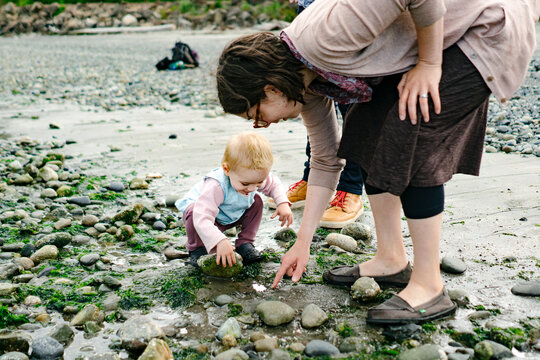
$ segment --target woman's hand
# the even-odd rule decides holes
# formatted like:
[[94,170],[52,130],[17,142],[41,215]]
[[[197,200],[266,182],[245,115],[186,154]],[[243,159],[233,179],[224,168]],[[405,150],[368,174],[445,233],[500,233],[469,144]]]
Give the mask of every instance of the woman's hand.
[[399,97],[399,105],[398,109],[400,120],[405,120],[408,111],[410,120],[414,126],[417,122],[417,101],[418,101],[424,121],[429,122],[429,96],[432,99],[435,113],[439,114],[441,110],[441,103],[439,93],[439,84],[442,72],[442,68],[440,64],[430,64],[420,61],[415,67],[403,75],[402,79],[398,85]]
[[272,214],[271,219],[273,219],[277,216],[279,216],[279,221],[281,221],[281,226],[285,225],[290,226],[293,222],[293,216],[289,203],[285,202],[279,204],[276,209],[274,213]]
[[310,245],[308,242],[307,247],[299,244],[298,239],[297,242],[283,255],[280,268],[277,272],[273,283],[271,288],[276,288],[282,278],[286,274],[292,277],[292,282],[297,282],[301,277],[306,268],[309,258],[309,251]]

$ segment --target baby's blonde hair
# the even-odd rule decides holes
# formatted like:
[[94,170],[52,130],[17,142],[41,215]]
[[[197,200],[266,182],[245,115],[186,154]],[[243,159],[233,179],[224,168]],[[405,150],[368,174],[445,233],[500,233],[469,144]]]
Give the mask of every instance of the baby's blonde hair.
[[273,163],[273,156],[270,142],[265,137],[254,132],[242,132],[232,136],[228,142],[222,159],[222,163],[227,163],[231,170],[235,170],[241,167],[249,169],[270,169]]

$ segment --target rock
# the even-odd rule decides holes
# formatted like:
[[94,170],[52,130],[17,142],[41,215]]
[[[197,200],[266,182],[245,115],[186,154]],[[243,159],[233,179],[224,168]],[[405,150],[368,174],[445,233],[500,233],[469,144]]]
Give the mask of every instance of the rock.
[[23,186],[31,184],[33,181],[33,177],[28,174],[25,174],[18,176],[13,182],[14,185],[18,185]]
[[217,360],[247,360],[251,358],[243,351],[239,349],[235,348],[228,350],[221,353],[217,355],[214,359]]
[[23,168],[22,164],[17,160],[14,160],[14,161],[8,164],[9,169],[12,171],[16,172],[22,170]]
[[63,356],[64,348],[60,342],[55,339],[47,336],[35,339],[32,344],[32,359],[44,359],[48,360],[61,359]]
[[[1,266],[0,267],[0,280],[6,280],[12,278],[17,275],[23,270],[21,266],[15,263],[9,263]],[[17,260],[16,258],[14,261]]]
[[466,307],[470,302],[470,301],[467,294],[465,290],[459,289],[448,289],[448,294],[452,301],[454,301],[458,306],[462,307]]
[[225,335],[231,335],[235,337],[236,338],[240,338],[241,336],[241,331],[240,326],[238,322],[235,318],[231,317],[232,318],[229,318],[221,325],[216,334],[216,338],[221,341]]
[[75,326],[81,326],[88,321],[94,321],[100,325],[104,320],[104,314],[96,305],[92,304],[88,304],[78,313],[77,313],[70,323],[70,325]]
[[490,312],[486,310],[478,310],[468,315],[468,318],[471,319],[486,319],[492,316],[491,312]]
[[216,255],[205,255],[200,257],[197,262],[202,272],[207,275],[212,276],[221,277],[225,277],[229,278],[237,275],[241,272],[243,267],[242,258],[239,254],[235,253],[236,259],[236,263],[231,266],[224,267],[216,264]]
[[18,284],[4,283],[0,283],[0,297],[3,296],[8,296],[15,292],[19,287],[19,285]]
[[367,225],[362,223],[356,222],[348,224],[343,227],[340,232],[343,235],[349,236],[358,241],[362,241],[365,243],[370,243],[373,237],[372,229]]
[[35,254],[32,254],[30,258],[33,262],[37,264],[43,261],[52,259],[56,259],[58,256],[58,248],[54,245],[45,245],[34,253]]
[[348,337],[343,340],[339,347],[340,352],[344,353],[353,352],[361,352],[364,346],[364,344],[363,346],[365,340],[360,337],[352,336],[353,337]]
[[17,332],[10,332],[6,334],[0,334],[0,350],[7,352],[17,352],[28,353],[32,339],[29,335],[21,332],[15,331]]
[[57,247],[57,248],[61,248],[71,243],[72,237],[70,233],[64,232],[59,232],[57,233],[49,234],[38,240],[35,244],[39,249],[47,245],[53,245]]
[[238,346],[236,345],[238,344],[235,336],[228,334],[224,336],[223,337],[221,340],[222,345],[228,348],[234,347]]
[[488,340],[484,340],[475,345],[474,350],[476,358],[480,360],[500,359],[513,357],[511,350],[502,345],[492,341]]
[[58,179],[58,174],[52,169],[48,166],[44,166],[40,171],[40,176],[44,182],[55,181],[59,180]]
[[381,292],[380,287],[374,279],[369,277],[360,277],[351,287],[350,292],[353,299],[360,301],[371,301],[375,299]]
[[293,229],[286,227],[288,228],[283,228],[277,231],[274,235],[274,239],[279,240],[277,241],[289,242],[296,239],[297,235]]
[[107,189],[116,192],[123,192],[125,189],[125,187],[123,183],[119,182],[111,182],[107,187]]
[[336,246],[344,250],[351,252],[359,252],[358,248],[358,244],[356,240],[349,236],[336,233],[331,233],[326,236],[326,240],[327,244]]
[[286,304],[282,302],[276,301],[265,301],[257,305],[256,313],[260,316],[262,320],[266,325],[273,326],[277,326],[288,323],[293,320],[295,313],[293,308]]
[[121,287],[121,281],[116,278],[112,276],[108,275],[102,279],[103,284],[104,284],[110,288],[113,289],[117,289]]
[[71,219],[61,219],[54,223],[54,228],[57,230],[61,230],[67,227],[71,226]]
[[152,339],[146,348],[143,353],[137,360],[170,360],[174,358],[171,350],[168,345],[164,340],[158,339]]
[[57,191],[51,188],[47,188],[42,191],[40,196],[43,198],[49,198],[53,199],[57,197],[58,197]]
[[152,339],[157,338],[163,338],[165,335],[161,328],[150,320],[142,316],[133,316],[123,324],[119,331],[119,335],[121,339],[122,347],[129,351],[135,352],[139,352],[146,348]]
[[305,345],[301,343],[297,342],[294,342],[289,345],[289,350],[300,353],[304,351],[305,349]]
[[93,226],[99,222],[99,220],[96,216],[92,215],[84,215],[81,220],[82,225],[88,227],[89,227]]
[[422,327],[416,324],[402,324],[404,325],[389,326],[384,328],[382,334],[388,338],[394,340],[417,339],[419,339],[422,332]]
[[154,222],[152,227],[153,227],[154,230],[162,231],[167,229],[167,226],[162,221],[158,220],[159,221]]
[[309,329],[318,327],[325,323],[328,319],[328,316],[321,308],[314,304],[309,304],[304,307],[302,314],[301,321],[303,327]]
[[86,321],[83,326],[84,332],[91,335],[91,334],[95,334],[100,332],[101,330],[101,328],[99,324],[94,321]]
[[74,336],[74,332],[73,330],[69,325],[65,324],[60,324],[62,325],[57,325],[52,331],[49,336],[55,339],[59,342],[65,346],[68,346],[73,340]]
[[268,356],[268,360],[290,360],[291,358],[289,354],[285,351],[281,349],[276,349],[272,350],[269,357]]
[[269,352],[279,347],[277,339],[269,337],[266,338],[258,340],[254,343],[255,349],[258,352]]
[[40,298],[36,296],[28,295],[24,300],[24,305],[29,306],[33,306],[40,305],[42,302]]
[[28,243],[24,245],[20,252],[21,256],[27,258],[29,258],[36,250],[36,246],[35,248],[34,244]]
[[185,251],[181,251],[176,249],[173,247],[167,247],[163,252],[163,253],[168,260],[172,260],[176,259],[185,258],[189,257],[189,253]]
[[121,211],[113,216],[112,221],[113,223],[118,221],[122,221],[126,224],[133,224],[138,220],[142,213],[144,209],[143,205],[139,203],[137,203],[132,206]]
[[234,301],[234,299],[228,295],[223,294],[218,296],[214,299],[214,303],[219,306],[221,306],[235,302]]
[[328,342],[320,340],[311,340],[306,346],[304,353],[308,356],[312,357],[317,356],[329,356],[336,355],[340,353],[338,349],[335,346]]
[[79,260],[80,263],[85,266],[91,266],[93,265],[100,259],[100,255],[98,254],[85,254],[87,255],[83,255]]
[[130,14],[127,14],[122,18],[121,23],[122,21],[122,26],[136,26],[138,23],[138,21],[136,17]]
[[255,332],[250,335],[250,341],[254,343],[255,342],[261,339],[267,338],[266,337],[266,335],[264,333],[260,332]]
[[398,360],[436,360],[434,359],[446,360],[447,358],[446,354],[440,346],[432,344],[426,344],[428,345],[423,345],[419,347],[407,350],[403,352],[399,355]]
[[119,241],[126,241],[133,237],[135,233],[133,227],[130,225],[122,225],[116,232],[115,236],[116,236]]
[[529,282],[521,284],[516,285],[512,287],[511,291],[514,295],[527,296],[536,296],[536,297],[540,296],[540,281],[529,281]]
[[115,311],[118,309],[121,298],[115,293],[109,293],[106,298],[103,302],[103,310],[108,312]]
[[67,199],[68,203],[75,204],[80,206],[83,207],[91,204],[91,201],[89,197],[87,196],[77,196],[73,197]]
[[66,197],[71,195],[72,193],[72,189],[71,187],[66,185],[61,185],[56,191],[59,197]]
[[145,179],[141,178],[136,178],[132,180],[131,179],[129,186],[129,187],[131,190],[135,190],[148,189],[149,184],[147,183]]
[[47,266],[40,271],[37,276],[38,278],[43,277],[45,277],[49,275],[52,271],[56,269],[56,267],[52,266]]
[[167,207],[175,207],[175,203],[179,198],[180,200],[181,196],[173,194],[172,195],[168,195],[165,200],[165,203]]
[[461,274],[466,271],[466,265],[462,260],[455,258],[447,256],[446,256],[442,258],[440,268],[441,266],[441,270],[447,273],[454,274]]
[[9,352],[2,355],[0,356],[0,360],[29,360],[28,356],[26,354],[19,352]]

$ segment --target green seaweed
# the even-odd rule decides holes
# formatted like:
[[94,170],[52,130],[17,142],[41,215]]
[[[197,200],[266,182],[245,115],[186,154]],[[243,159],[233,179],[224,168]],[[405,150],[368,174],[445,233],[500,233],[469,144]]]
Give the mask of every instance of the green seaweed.
[[5,328],[11,326],[17,326],[29,322],[29,320],[25,314],[17,315],[18,314],[14,314],[6,307],[8,306],[0,306],[0,329]]

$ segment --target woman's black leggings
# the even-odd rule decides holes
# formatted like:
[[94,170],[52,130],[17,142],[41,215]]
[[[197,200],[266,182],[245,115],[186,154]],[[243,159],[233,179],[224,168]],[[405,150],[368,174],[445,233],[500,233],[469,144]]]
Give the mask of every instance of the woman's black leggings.
[[[403,210],[406,217],[410,219],[424,219],[440,214],[444,209],[444,188],[442,184],[438,186],[430,187],[420,187],[408,186],[404,192],[400,196]],[[371,186],[364,182],[365,190],[368,195],[374,195],[388,192],[372,186]],[[366,172],[362,170],[362,173],[364,180],[368,178]]]

